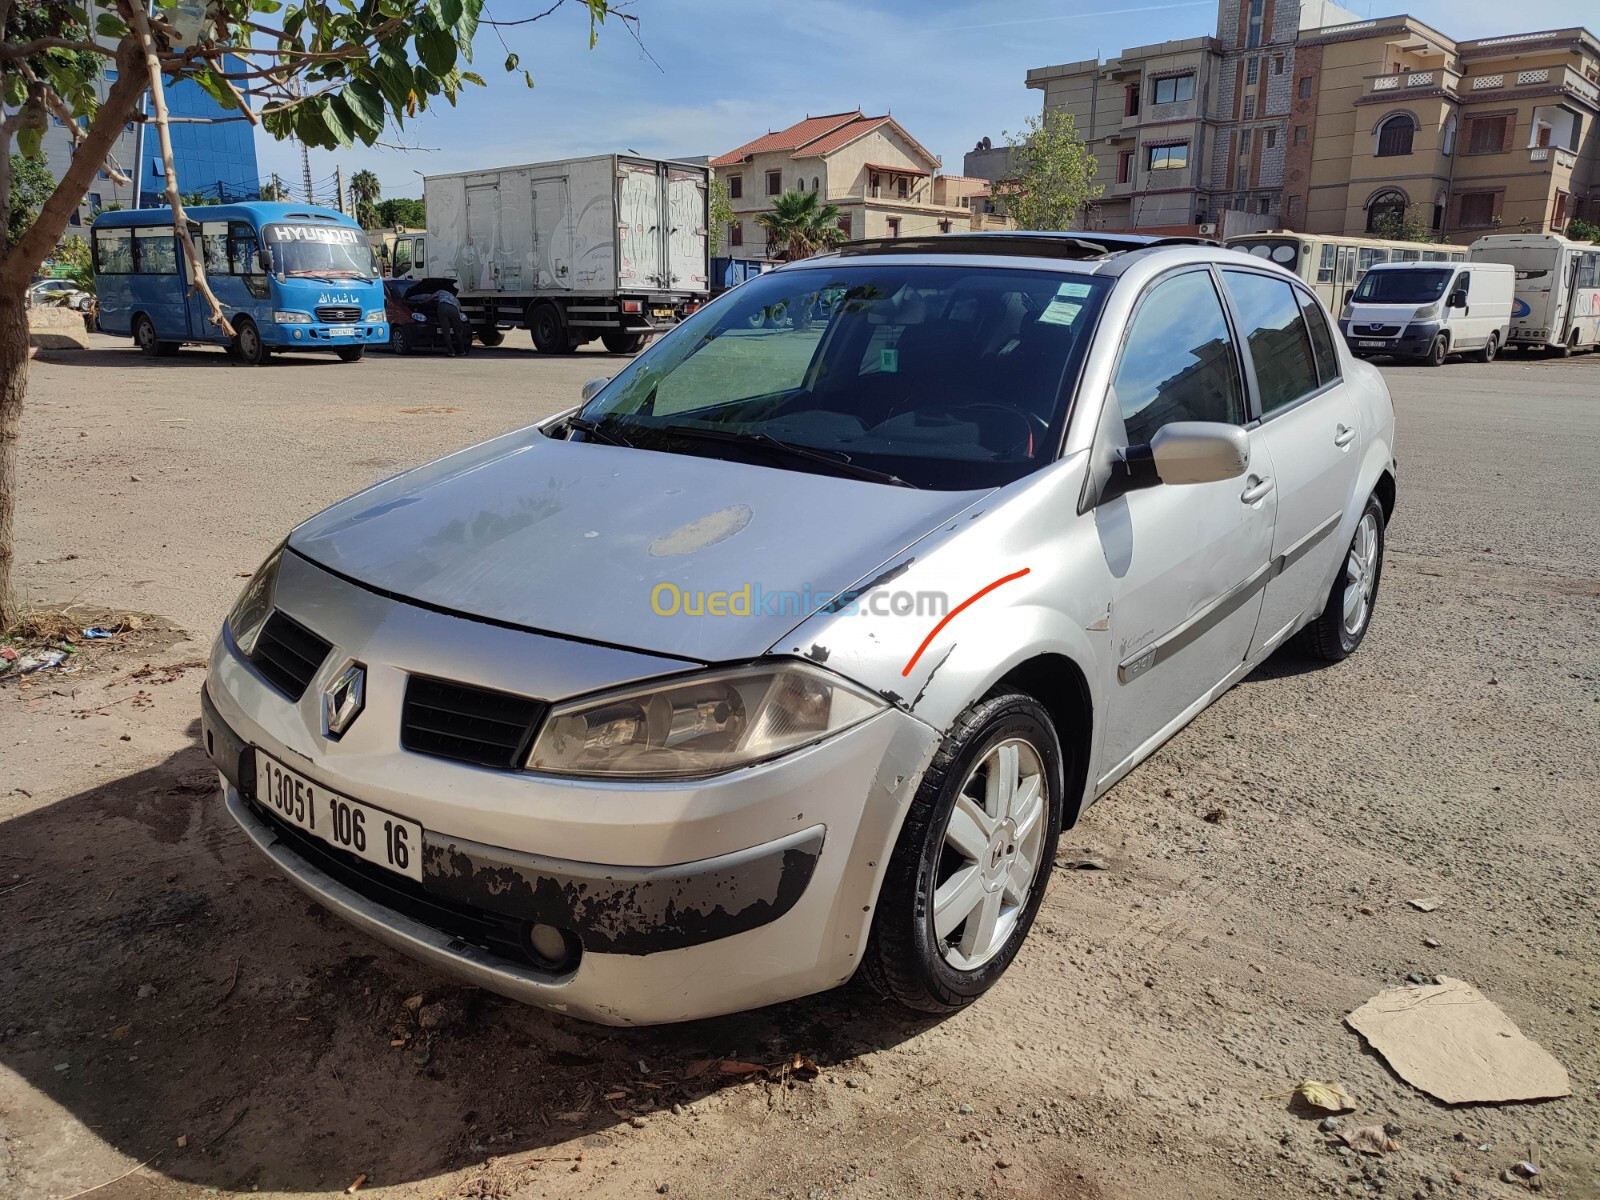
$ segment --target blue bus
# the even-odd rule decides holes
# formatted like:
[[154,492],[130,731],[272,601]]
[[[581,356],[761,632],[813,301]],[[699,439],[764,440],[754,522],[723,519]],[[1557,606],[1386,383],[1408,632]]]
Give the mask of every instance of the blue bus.
[[360,359],[367,345],[389,341],[381,273],[364,231],[350,217],[326,208],[296,204],[252,202],[187,208],[190,231],[203,257],[207,279],[236,332],[230,340],[211,320],[209,306],[199,294],[191,294],[188,268],[172,227],[172,212],[166,208],[104,212],[94,220],[91,235],[102,332],[131,336],[143,352],[154,357],[175,354],[183,343],[223,344],[242,363],[258,366],[277,350],[331,351],[349,363]]

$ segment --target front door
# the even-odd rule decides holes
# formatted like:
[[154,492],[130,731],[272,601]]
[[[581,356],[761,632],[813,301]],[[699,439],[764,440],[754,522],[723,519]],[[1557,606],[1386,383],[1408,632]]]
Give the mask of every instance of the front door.
[[572,256],[574,237],[570,215],[568,177],[560,176],[533,179],[531,185],[534,240],[535,286],[541,289],[570,289],[574,282]]
[[[1254,433],[1246,476],[1207,484],[1161,485],[1132,492],[1096,507],[1095,520],[1112,583],[1111,625],[1113,656],[1102,668],[1108,715],[1100,755],[1101,784],[1111,782],[1201,708],[1212,692],[1244,662],[1256,625],[1269,563],[1276,503],[1268,454]],[[1113,384],[1130,445],[1147,443],[1164,424],[1180,421],[1211,421],[1243,426],[1248,420],[1241,362],[1212,273],[1202,266],[1162,278],[1139,300]]]
[[1272,548],[1272,571],[1250,653],[1254,656],[1280,644],[1303,620],[1321,611],[1355,519],[1352,503],[1360,468],[1361,418],[1355,398],[1345,381],[1327,318],[1312,297],[1283,278],[1231,266],[1221,272],[1251,366],[1249,373],[1262,422],[1255,432],[1265,443],[1272,465],[1277,507]]
[[[270,319],[263,303],[270,295],[269,277],[261,268],[259,257],[260,242],[256,229],[247,221],[206,221],[198,225],[197,245],[201,252],[209,285],[223,310],[232,320],[242,314],[254,314],[257,319]],[[190,333],[197,340],[226,341],[226,336],[211,322],[209,305],[197,293],[188,296]]]
[[498,266],[500,222],[500,190],[497,183],[467,185],[466,194],[468,244],[464,255],[466,275],[460,282],[464,290],[481,293],[498,291],[501,287]]

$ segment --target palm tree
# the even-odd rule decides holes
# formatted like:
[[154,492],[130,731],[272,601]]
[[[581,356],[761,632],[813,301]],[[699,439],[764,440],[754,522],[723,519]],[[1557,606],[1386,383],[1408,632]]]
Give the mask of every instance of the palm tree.
[[261,184],[259,190],[259,199],[264,202],[280,202],[289,199],[287,186],[280,176],[274,173],[267,182]]
[[351,176],[348,188],[357,221],[363,228],[377,228],[379,221],[376,206],[381,194],[381,187],[376,176],[371,170],[364,169],[356,172]]
[[839,224],[842,214],[836,205],[822,203],[817,193],[791,189],[778,197],[771,212],[759,214],[754,220],[766,231],[769,251],[785,262],[802,259],[839,244],[847,239]]

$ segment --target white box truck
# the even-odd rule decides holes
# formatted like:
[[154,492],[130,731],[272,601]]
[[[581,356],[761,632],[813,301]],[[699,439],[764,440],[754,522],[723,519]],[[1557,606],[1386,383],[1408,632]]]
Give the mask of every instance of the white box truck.
[[701,165],[613,154],[568,160],[424,177],[427,225],[411,276],[453,279],[464,313],[485,345],[498,345],[508,328],[527,327],[539,352],[564,354],[598,337],[612,353],[633,353],[652,335],[670,328],[708,297],[708,169]]
[[1516,293],[1510,342],[1524,350],[1540,349],[1561,357],[1581,349],[1593,349],[1600,345],[1600,246],[1574,242],[1557,234],[1495,234],[1477,239],[1468,250],[1471,261],[1509,264],[1515,269]]

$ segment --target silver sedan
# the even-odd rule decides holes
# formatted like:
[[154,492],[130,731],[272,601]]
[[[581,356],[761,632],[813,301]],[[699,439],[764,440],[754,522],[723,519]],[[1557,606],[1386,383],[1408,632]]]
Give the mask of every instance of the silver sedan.
[[921,1012],[950,1012],[982,995],[1016,958],[1040,904],[1062,828],[1279,646],[1335,662],[1358,648],[1372,620],[1395,489],[1392,405],[1378,372],[1351,357],[1317,299],[1275,266],[1209,245],[1105,235],[993,234],[861,243],[754,278],[688,319],[570,412],[379,483],[300,525],[254,576],[217,639],[203,698],[203,734],[234,820],[296,884],[354,925],[435,966],[505,995],[598,1022],[678,1022],[832,989],[859,971],[885,995]]

